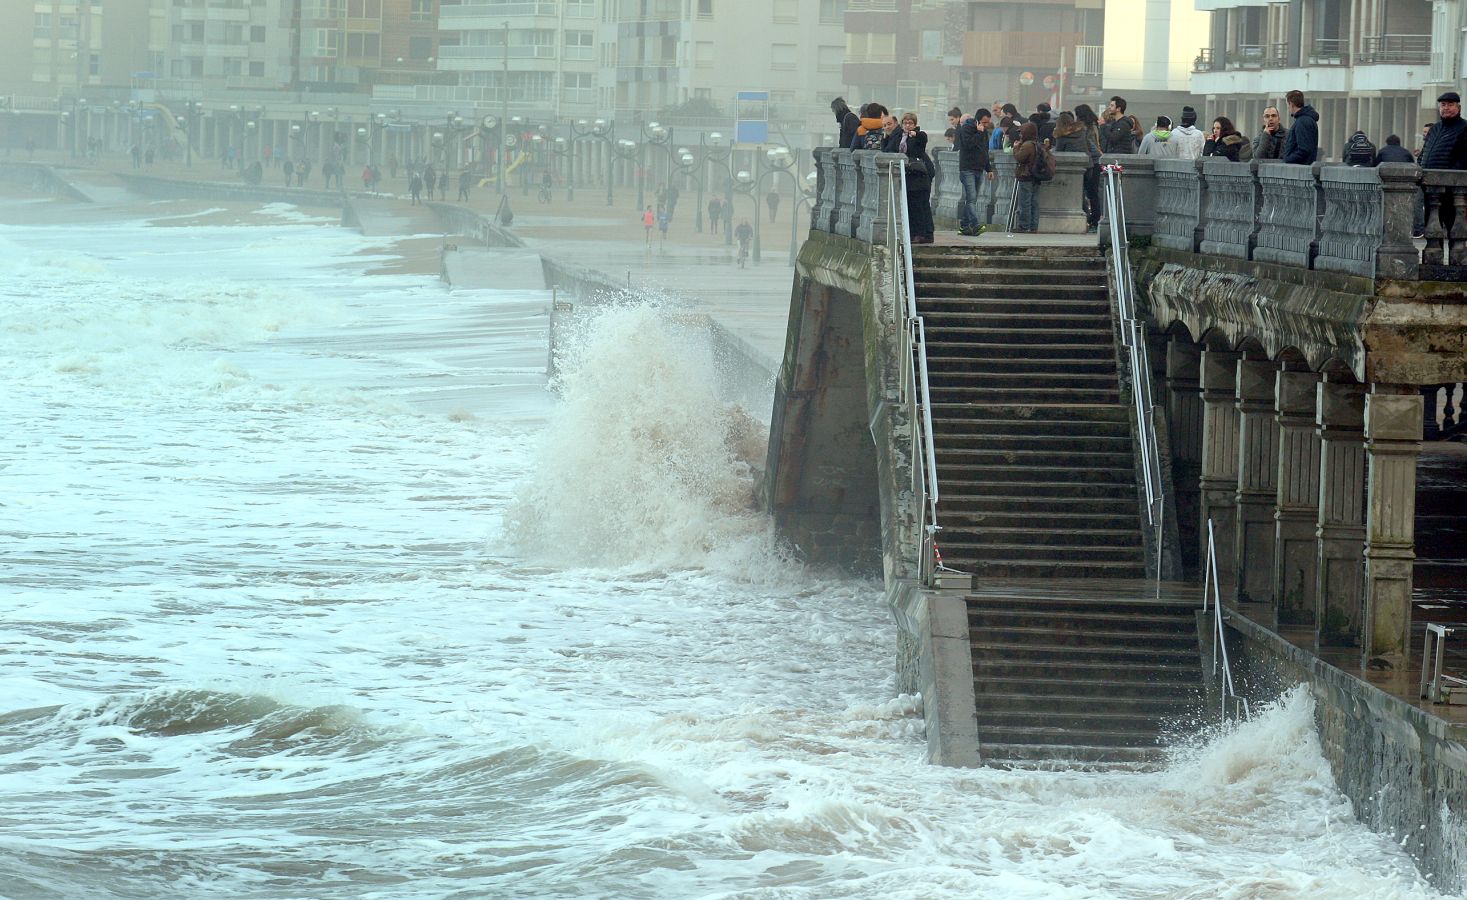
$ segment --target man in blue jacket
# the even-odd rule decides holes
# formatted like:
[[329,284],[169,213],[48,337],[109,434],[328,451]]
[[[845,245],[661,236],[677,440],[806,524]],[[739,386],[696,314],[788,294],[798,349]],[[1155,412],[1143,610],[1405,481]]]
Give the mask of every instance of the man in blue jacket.
[[965,235],[976,235],[981,231],[975,206],[979,198],[979,176],[985,172],[989,181],[994,178],[989,149],[987,132],[991,121],[991,111],[981,108],[972,116],[963,118],[958,126],[956,143],[959,154],[959,172],[963,193],[963,200],[960,207],[959,232]]
[[1291,90],[1284,96],[1294,122],[1285,138],[1282,161],[1286,163],[1310,165],[1317,161],[1319,153],[1318,128],[1319,115],[1312,106],[1308,105],[1302,92],[1298,90]]

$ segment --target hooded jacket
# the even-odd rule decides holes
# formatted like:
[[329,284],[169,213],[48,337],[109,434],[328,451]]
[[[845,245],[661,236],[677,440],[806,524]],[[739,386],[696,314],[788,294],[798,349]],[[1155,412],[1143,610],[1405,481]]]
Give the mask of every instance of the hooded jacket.
[[1233,162],[1244,162],[1249,161],[1253,158],[1252,147],[1246,138],[1235,130],[1215,141],[1209,138],[1205,143],[1203,157],[1221,157]]
[[1467,170],[1467,121],[1459,116],[1452,119],[1443,119],[1434,124],[1424,143],[1420,159],[1421,168]]
[[848,149],[855,150],[880,150],[885,136],[882,132],[883,119],[879,118],[861,118]]
[[1294,122],[1285,139],[1281,160],[1286,163],[1311,165],[1318,159],[1318,126],[1319,116],[1312,106],[1306,105],[1293,114]]
[[1093,164],[1100,156],[1100,150],[1091,133],[1080,122],[1073,122],[1067,125],[1057,125],[1054,132],[1052,149],[1056,152],[1075,152],[1088,154]]
[[987,133],[978,131],[975,120],[965,117],[958,127],[957,140],[959,171],[982,172],[991,172],[992,168],[989,149],[989,137]]
[[1416,159],[1409,150],[1397,144],[1387,144],[1381,147],[1369,165],[1377,166],[1383,163],[1415,163]]
[[1260,131],[1253,144],[1254,158],[1261,160],[1282,160],[1284,144],[1289,130],[1281,125],[1274,133],[1270,134],[1266,131]]
[[1123,115],[1118,118],[1100,125],[1100,137],[1103,153],[1108,154],[1131,154],[1137,152],[1138,141],[1136,135],[1137,126],[1134,117]]
[[838,146],[844,148],[850,147],[860,125],[859,116],[846,105],[842,104],[833,111],[840,130]]
[[1347,144],[1342,160],[1346,165],[1357,166],[1370,166],[1375,156],[1376,148],[1362,131],[1357,130]]
[[1143,137],[1138,152],[1143,155],[1166,158],[1175,158],[1175,153],[1170,144],[1170,140],[1172,133],[1171,129],[1157,128],[1149,132]]
[[1172,148],[1172,154],[1175,158],[1184,159],[1196,159],[1202,155],[1206,141],[1206,136],[1193,125],[1181,125],[1173,129],[1169,141]]

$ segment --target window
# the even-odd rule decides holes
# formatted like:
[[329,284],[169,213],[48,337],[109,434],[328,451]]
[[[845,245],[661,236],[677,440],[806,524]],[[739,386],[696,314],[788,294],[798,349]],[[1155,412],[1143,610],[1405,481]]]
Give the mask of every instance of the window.
[[262,43],[266,41],[266,26],[251,26],[250,31],[250,41],[253,43]]
[[51,38],[51,15],[48,13],[36,13],[32,37],[47,40]]
[[942,32],[933,30],[925,30],[920,33],[920,53],[919,58],[923,60],[942,60]]
[[243,72],[243,67],[242,60],[232,58],[224,60],[223,71],[226,76],[240,76]]
[[847,0],[820,0],[819,20],[823,24],[843,24]]
[[591,104],[594,100],[595,88],[593,76],[589,73],[563,73],[563,99],[567,102]]
[[774,0],[773,9],[773,22],[778,23],[795,23],[798,19],[799,0]]
[[817,47],[817,69],[821,72],[840,72],[844,56],[844,47],[830,45]]
[[347,56],[357,58],[377,59],[380,54],[380,33],[368,32],[370,33],[347,33]]
[[568,60],[593,60],[594,54],[593,33],[589,31],[568,31],[564,33],[565,49],[564,58]]
[[697,17],[703,19],[709,19],[713,18],[713,0],[697,0]]
[[409,37],[409,58],[415,60],[425,60],[430,59],[433,55],[433,39],[430,37]]
[[566,0],[565,11],[566,18],[594,18],[594,0]]
[[778,70],[791,70],[797,68],[797,46],[793,44],[773,44],[771,48],[771,68]]
[[[434,19],[435,5],[435,0],[411,0],[410,20],[415,21],[430,21]],[[431,53],[426,55],[421,58],[427,58]]]
[[381,17],[381,0],[347,0],[347,13],[348,18],[369,19],[377,19]]
[[695,45],[695,65],[699,68],[711,68],[714,64],[714,46],[713,42],[699,41]]
[[90,76],[98,76],[100,73],[100,55],[96,53],[90,53],[88,56],[88,71]]
[[264,68],[266,64],[262,61],[251,61],[248,67],[248,74],[252,77],[264,77],[265,72]]

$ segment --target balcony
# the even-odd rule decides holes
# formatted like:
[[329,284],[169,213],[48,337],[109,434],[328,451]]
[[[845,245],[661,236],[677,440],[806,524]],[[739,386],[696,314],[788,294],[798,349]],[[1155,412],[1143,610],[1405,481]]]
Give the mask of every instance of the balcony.
[[[439,45],[439,55],[440,59],[466,59],[503,60],[505,56],[504,47],[491,45]],[[508,55],[509,59],[555,59],[557,49],[552,45],[510,45]]]
[[1357,65],[1396,64],[1426,65],[1431,63],[1431,35],[1389,35],[1364,36],[1355,61]]
[[1304,64],[1310,66],[1346,66],[1350,65],[1349,41],[1345,39],[1328,39],[1320,38],[1313,40],[1306,58]]
[[1010,32],[1006,33],[968,32],[964,35],[962,66],[973,68],[1001,68],[1034,67],[1051,71],[1061,57],[1061,50],[1081,45],[1083,35],[1076,33],[1050,32]]
[[1079,45],[1074,48],[1074,62],[1073,71],[1076,76],[1103,76],[1103,47],[1099,45]]
[[[513,27],[529,27],[533,25],[553,27],[557,21],[556,4],[547,2],[512,2],[514,3],[478,4],[458,6],[440,6],[437,28],[443,31],[498,30],[505,20],[510,20]],[[528,19],[541,18],[544,22],[524,22]]]

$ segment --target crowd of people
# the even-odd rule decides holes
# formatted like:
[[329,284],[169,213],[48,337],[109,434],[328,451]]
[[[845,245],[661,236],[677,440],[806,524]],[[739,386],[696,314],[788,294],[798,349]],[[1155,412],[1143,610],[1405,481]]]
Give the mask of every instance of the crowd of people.
[[[1176,125],[1168,115],[1160,115],[1147,131],[1121,96],[1112,97],[1099,115],[1088,103],[1055,114],[1049,103],[1041,103],[1025,118],[1013,103],[999,101],[966,115],[958,106],[949,110],[945,138],[958,155],[958,173],[963,195],[959,208],[959,234],[976,235],[983,229],[976,211],[982,182],[995,179],[994,154],[1011,154],[1015,165],[1015,190],[1011,198],[1010,229],[1019,233],[1038,232],[1039,191],[1056,173],[1055,152],[1088,154],[1089,162],[1082,180],[1081,203],[1089,233],[1097,230],[1101,214],[1101,157],[1119,154],[1138,154],[1159,158],[1190,159],[1213,157],[1235,162],[1264,161],[1309,165],[1321,160],[1319,114],[1299,89],[1284,94],[1287,122],[1277,106],[1265,107],[1257,135],[1250,139],[1228,116],[1217,116],[1203,131],[1196,108],[1183,106]],[[926,136],[912,111],[897,118],[880,103],[871,102],[854,112],[843,98],[836,98],[830,105],[840,129],[839,146],[854,150],[873,150],[905,154],[907,205],[913,243],[930,243],[935,238],[930,196],[935,171]],[[1340,156],[1343,164],[1375,167],[1383,163],[1418,163],[1422,168],[1467,170],[1467,124],[1462,121],[1459,94],[1449,90],[1438,97],[1438,120],[1423,127],[1421,147],[1414,153],[1403,146],[1401,136],[1391,133],[1378,148],[1362,130],[1355,130]],[[1441,223],[1448,229],[1455,220],[1454,203],[1440,203]],[[1417,210],[1416,233],[1419,238],[1424,229],[1424,197]]]

